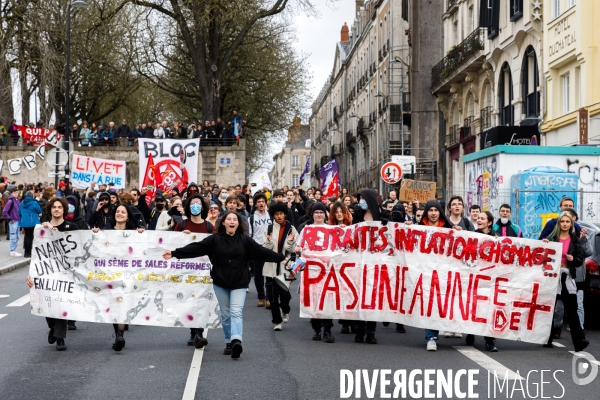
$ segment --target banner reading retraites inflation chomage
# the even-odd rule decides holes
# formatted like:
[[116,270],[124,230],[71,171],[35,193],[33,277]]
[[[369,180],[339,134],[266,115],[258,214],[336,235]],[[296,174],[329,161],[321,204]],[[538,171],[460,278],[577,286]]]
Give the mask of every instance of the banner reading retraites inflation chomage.
[[166,261],[161,257],[164,250],[171,250],[205,238],[206,234],[187,234],[171,232],[103,231],[96,233],[89,231],[56,232],[43,228],[39,225],[35,228],[30,273],[34,286],[31,290],[31,312],[35,315],[72,320],[103,323],[120,323],[169,327],[217,327],[220,323],[219,311],[210,276],[211,264],[207,257],[182,260],[173,259]]
[[118,160],[109,160],[96,158],[73,154],[72,163],[72,174],[71,178],[74,187],[81,189],[87,189],[92,181],[97,185],[104,184],[113,183],[115,189],[125,188],[126,184],[126,162]]
[[508,238],[496,238],[471,232],[391,223],[384,226],[377,222],[368,222],[344,228],[311,225],[304,228],[301,239],[302,257],[307,260],[300,284],[301,317],[394,322],[422,328],[459,332],[534,343],[546,343],[550,332],[560,270],[561,248],[559,244],[526,239]]
[[153,182],[152,169],[148,168],[148,160],[151,154],[156,166],[161,176],[164,187],[160,189],[168,192],[176,187],[180,189],[180,193],[188,184],[186,183],[197,182],[198,178],[198,155],[200,139],[142,139],[138,139],[139,151],[139,184],[142,189],[144,186],[144,182]]

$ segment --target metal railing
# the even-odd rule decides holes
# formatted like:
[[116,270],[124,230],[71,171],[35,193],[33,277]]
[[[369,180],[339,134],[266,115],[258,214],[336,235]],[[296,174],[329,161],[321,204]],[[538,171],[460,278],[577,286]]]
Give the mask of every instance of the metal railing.
[[484,49],[484,43],[482,37],[484,30],[481,28],[476,28],[468,37],[459,44],[451,49],[448,53],[437,65],[432,68],[432,90],[447,80],[452,74],[454,72],[474,55]]
[[347,131],[345,137],[346,141],[346,145],[356,142],[356,136],[353,131]]
[[448,7],[447,7],[449,10],[452,6],[457,5],[459,0],[448,0]]
[[491,122],[492,106],[488,106],[480,110],[480,123],[481,131],[483,131],[490,128],[491,126]]
[[450,147],[458,143],[459,141],[458,129],[459,125],[454,125],[450,127],[449,132],[449,133],[446,137],[446,147]]

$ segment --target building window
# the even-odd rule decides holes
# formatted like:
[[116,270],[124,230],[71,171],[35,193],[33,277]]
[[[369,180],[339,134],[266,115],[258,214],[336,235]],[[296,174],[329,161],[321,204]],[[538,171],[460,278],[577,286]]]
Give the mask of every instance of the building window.
[[563,113],[567,115],[570,111],[570,80],[570,76],[571,75],[567,74],[562,77],[562,86],[563,108]]
[[522,17],[523,13],[523,0],[510,0],[510,21],[514,21]]
[[553,0],[553,19],[558,18],[560,15],[560,4],[561,0]]
[[568,0],[568,6],[569,8],[574,6],[576,3],[576,1],[574,0]]
[[500,71],[499,86],[499,103],[501,110],[501,119],[500,124],[507,126],[514,124],[514,107],[512,104],[513,99],[512,80],[511,72],[508,63],[504,63]]
[[540,94],[537,89],[539,85],[539,79],[536,54],[534,49],[530,46],[526,51],[523,63],[522,72],[522,79],[523,99],[525,100],[524,111],[527,118],[538,117],[540,114]]
[[293,155],[292,158],[292,168],[298,168],[300,167],[299,156],[297,155]]
[[293,174],[292,177],[292,187],[296,187],[299,186],[299,175],[297,174]]

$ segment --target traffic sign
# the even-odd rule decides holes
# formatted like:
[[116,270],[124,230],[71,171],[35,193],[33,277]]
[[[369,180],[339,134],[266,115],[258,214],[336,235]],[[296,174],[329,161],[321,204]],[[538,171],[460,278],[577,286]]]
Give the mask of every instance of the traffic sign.
[[407,173],[407,174],[411,174],[411,171],[415,171],[416,167],[416,157],[414,156],[400,156],[394,155],[391,157],[391,161],[396,163],[399,164],[403,171]]
[[384,182],[388,184],[394,184],[400,181],[403,173],[400,165],[394,162],[387,162],[382,166],[380,174]]

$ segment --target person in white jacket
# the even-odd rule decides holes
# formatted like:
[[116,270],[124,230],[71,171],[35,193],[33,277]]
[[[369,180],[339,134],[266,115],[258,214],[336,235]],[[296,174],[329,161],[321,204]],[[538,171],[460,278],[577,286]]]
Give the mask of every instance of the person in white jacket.
[[[294,253],[298,236],[298,233],[294,227],[286,218],[289,210],[286,204],[282,202],[271,204],[269,211],[274,224],[268,226],[263,233],[263,246],[276,252],[286,255]],[[286,324],[289,320],[291,293],[281,288],[272,280],[283,272],[283,266],[279,263],[265,262],[263,269],[263,275],[268,281],[272,296],[270,308],[275,331],[282,331],[282,322]]]
[[157,123],[156,126],[156,127],[153,133],[154,138],[164,139],[165,137],[165,133],[161,125]]

